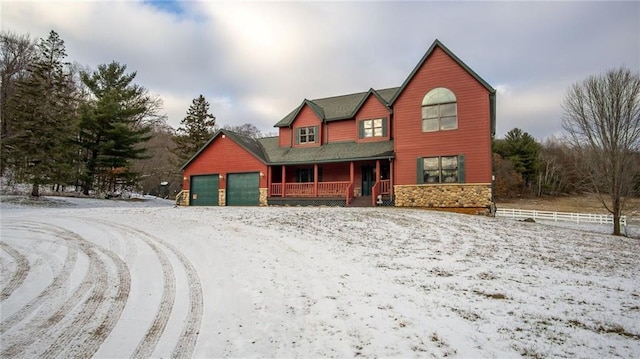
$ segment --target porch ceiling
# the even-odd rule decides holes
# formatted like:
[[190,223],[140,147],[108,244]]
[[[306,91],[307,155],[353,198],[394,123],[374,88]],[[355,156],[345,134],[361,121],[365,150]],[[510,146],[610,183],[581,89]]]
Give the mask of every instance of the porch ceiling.
[[278,138],[263,138],[259,140],[263,148],[269,164],[274,165],[288,164],[315,163],[339,162],[371,159],[394,158],[393,141],[389,141],[362,143],[350,142],[331,143],[316,147],[298,148],[280,148],[278,142]]

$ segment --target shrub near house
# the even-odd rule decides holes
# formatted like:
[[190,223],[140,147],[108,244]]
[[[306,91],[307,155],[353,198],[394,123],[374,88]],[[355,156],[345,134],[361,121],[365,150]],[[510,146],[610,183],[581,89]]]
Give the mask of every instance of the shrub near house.
[[393,204],[397,206],[485,209],[492,205],[491,138],[495,130],[495,90],[436,39],[401,86],[313,100],[305,100],[276,124],[280,134],[275,137],[254,139],[226,130],[217,131],[204,147],[183,166],[184,205],[245,205],[304,204],[353,205]]

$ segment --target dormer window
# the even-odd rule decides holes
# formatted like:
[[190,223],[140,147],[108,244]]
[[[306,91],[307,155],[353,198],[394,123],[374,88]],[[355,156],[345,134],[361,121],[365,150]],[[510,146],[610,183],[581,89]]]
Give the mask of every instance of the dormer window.
[[366,138],[383,137],[387,136],[387,118],[379,118],[375,119],[359,120],[359,138],[361,139]]
[[422,106],[422,132],[431,132],[457,129],[457,101],[453,92],[448,89],[440,87],[432,90],[427,93],[423,99]]
[[317,143],[317,136],[318,126],[310,126],[308,127],[300,127],[296,129],[297,134],[296,137],[296,144],[302,144]]

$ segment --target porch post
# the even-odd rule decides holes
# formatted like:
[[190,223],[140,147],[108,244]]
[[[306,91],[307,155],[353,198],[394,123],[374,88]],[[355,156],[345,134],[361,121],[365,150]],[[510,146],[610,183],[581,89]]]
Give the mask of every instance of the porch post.
[[381,177],[380,174],[380,160],[376,160],[376,166],[375,171],[376,177],[374,183],[374,185],[379,182]]
[[393,159],[389,159],[390,165],[390,177],[389,175],[390,181],[390,197],[393,198],[394,192],[394,174]]
[[284,165],[282,165],[281,170],[282,175],[281,180],[282,187],[281,190],[282,191],[281,195],[284,199],[285,195],[285,186],[286,170],[286,166]]
[[353,184],[354,180],[354,163],[352,160],[350,163],[350,183]]
[[271,197],[272,195],[271,191],[272,173],[272,168],[271,166],[267,166],[267,189],[268,197]]
[[314,197],[318,197],[318,164],[314,164]]

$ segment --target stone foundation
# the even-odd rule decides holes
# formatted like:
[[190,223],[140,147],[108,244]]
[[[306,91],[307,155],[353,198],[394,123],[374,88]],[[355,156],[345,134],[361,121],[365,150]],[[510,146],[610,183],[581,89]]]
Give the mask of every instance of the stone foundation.
[[267,202],[268,194],[267,188],[259,188],[259,205],[262,206],[268,206],[268,200]]
[[188,190],[183,190],[182,193],[182,197],[179,197],[181,198],[176,197],[176,204],[180,206],[187,206],[189,205],[189,201],[190,191]]
[[218,192],[218,206],[226,206],[226,189],[219,189]]
[[490,208],[492,201],[491,184],[425,184],[423,185],[398,185],[394,186],[395,201],[395,206],[400,207],[416,207],[439,208]]

